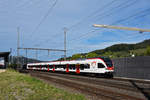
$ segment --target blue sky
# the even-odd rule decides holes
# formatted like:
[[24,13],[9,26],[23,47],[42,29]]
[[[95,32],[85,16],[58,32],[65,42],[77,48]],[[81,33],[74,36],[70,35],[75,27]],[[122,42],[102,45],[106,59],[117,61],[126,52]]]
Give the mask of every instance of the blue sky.
[[[137,43],[150,38],[150,34],[148,33],[139,34],[139,32],[118,30],[110,29],[96,28],[91,25],[96,24],[101,24],[121,26],[132,27],[136,27],[141,28],[150,29],[150,25],[149,21],[150,17],[150,11],[149,0],[58,0],[56,4],[47,17],[43,20],[44,16],[47,14],[48,10],[55,2],[55,0],[0,0],[0,42],[1,48],[0,46],[0,51],[9,51],[10,48],[12,48],[12,55],[16,55],[17,37],[17,27],[20,27],[20,32],[21,36],[20,47],[30,47],[59,49],[63,49],[63,31],[64,27],[68,28],[67,33],[67,56],[77,53],[83,53],[98,49],[102,49],[111,45],[121,43]],[[38,54],[38,59],[43,60],[51,60],[59,58],[64,54],[61,52],[50,52],[50,55],[48,57],[47,52],[38,51],[39,55]],[[35,54],[34,50],[27,53],[29,57],[34,58]],[[21,51],[20,54],[25,56],[25,52]],[[42,22],[39,27],[38,26],[40,22]]]

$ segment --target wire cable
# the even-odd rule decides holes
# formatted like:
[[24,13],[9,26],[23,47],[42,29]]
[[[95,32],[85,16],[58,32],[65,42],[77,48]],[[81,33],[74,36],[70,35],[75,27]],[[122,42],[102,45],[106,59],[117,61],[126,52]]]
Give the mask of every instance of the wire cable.
[[38,29],[40,26],[45,20],[52,11],[55,6],[56,5],[58,0],[55,0],[54,4],[49,8],[47,12],[39,23],[35,28],[31,34],[30,37],[32,37]]
[[[149,12],[148,12],[150,9],[150,8],[147,9],[143,10],[132,15],[117,21],[111,24],[111,25],[115,25],[114,24],[122,22],[128,20],[130,18],[132,18],[138,15],[138,17],[142,16],[137,14],[139,14],[146,11],[146,13],[147,11],[149,15]],[[92,33],[90,32],[95,32],[97,30],[93,31],[92,31],[84,34],[79,37],[81,38],[77,38],[70,41],[70,42],[81,39],[83,36],[88,36],[86,35]],[[143,16],[147,16],[147,12],[146,14],[142,15]],[[137,33],[137,32],[136,31],[136,33]]]
[[[79,24],[87,18],[91,17],[92,16],[95,15],[95,13],[99,12],[99,10],[102,10],[103,11],[103,9],[106,9],[106,7],[108,7],[117,1],[116,0],[114,0],[108,3],[109,3],[99,8],[99,9],[92,13],[92,14],[89,15],[77,23],[73,25],[69,28],[69,31],[72,28],[78,25]],[[115,9],[121,6],[121,5],[124,5],[124,4],[126,1],[120,4],[119,6],[115,7]],[[132,2],[132,4],[135,3],[135,1],[137,1],[137,0],[135,0],[134,2]],[[83,36],[87,34],[81,35],[82,38]],[[74,39],[70,41],[77,40],[77,39]],[[91,31],[90,32],[88,32],[88,34],[91,33]],[[130,6],[128,5],[124,7]],[[106,14],[106,12],[104,12],[104,14]],[[130,0],[127,0],[127,1],[130,1]],[[102,15],[103,15],[103,12]],[[131,5],[131,4],[130,4]],[[108,14],[107,14],[108,15]],[[104,16],[105,17],[105,16]],[[93,32],[93,31],[92,31]]]
[[[136,17],[138,13],[139,14],[145,11],[149,11],[150,9],[149,7],[148,9],[141,11],[135,14],[122,19],[111,24],[109,25],[114,25],[114,24],[122,22],[130,18],[135,16],[136,14]],[[86,36],[92,32],[95,32],[96,30],[95,31],[91,31],[82,35],[79,36],[79,38],[76,38],[70,41],[70,42],[81,39],[82,37]],[[137,0],[136,0],[130,4],[131,7],[131,4],[135,3]],[[125,8],[127,6],[126,4]],[[98,28],[97,30],[99,30]],[[128,6],[129,8],[129,5]]]
[[[114,13],[112,10],[116,10],[115,9],[117,10],[115,12],[119,10],[122,9],[127,8],[131,6],[133,6],[134,3],[135,5],[138,0],[135,0],[133,1],[128,0],[124,2],[117,6],[112,9],[111,8],[111,12],[109,13],[105,13],[104,11],[104,13],[99,15],[100,17],[96,20],[102,20],[100,19],[106,18],[110,16]],[[125,2],[130,1],[127,3]],[[130,2],[131,2],[131,3],[130,4]],[[119,8],[119,9],[118,10],[118,8]]]
[[102,11],[111,5],[118,0],[112,0],[112,1],[101,7],[97,10],[87,16],[75,24],[70,26],[68,29],[69,30],[78,25],[82,22],[88,18],[89,18],[94,15],[101,10]]
[[[135,1],[127,5],[124,5],[124,3],[127,1],[124,2],[120,4],[117,7],[112,8],[112,10],[117,9],[118,10],[122,9],[123,8],[131,6],[134,3],[135,4],[135,2],[137,2],[137,0],[134,0]],[[106,14],[105,12],[104,13],[102,13],[102,15],[105,15],[101,17],[101,20],[102,18],[106,18],[111,15],[110,14],[112,14],[112,12]],[[78,36],[80,37],[79,39],[85,35]],[[73,39],[73,40],[77,40],[77,39]],[[120,6],[124,5],[123,7]],[[117,8],[121,7],[120,9]],[[90,32],[88,32],[88,35]],[[126,0],[129,1],[129,0]],[[86,34],[85,34],[86,35]],[[71,41],[72,41],[72,40]]]
[[[115,1],[116,3],[116,0],[112,0],[112,1],[101,7],[97,10],[87,16],[83,19],[81,20],[77,23],[73,25],[72,25],[68,28],[67,29],[69,30],[76,26],[82,22],[86,19],[94,15],[95,15],[95,13],[99,12],[99,11],[104,9],[105,7],[105,10],[107,6],[108,7],[114,3]],[[58,35],[57,34],[55,35],[54,36],[54,37]],[[44,41],[47,42],[47,40]]]
[[[150,12],[150,8],[146,8],[148,9],[145,9],[141,11],[127,17],[119,20],[111,24],[113,24],[120,23],[124,21],[128,20],[135,17],[137,18],[146,16],[146,15],[150,14],[149,10]],[[148,12],[149,13],[142,15],[138,15],[144,12]]]

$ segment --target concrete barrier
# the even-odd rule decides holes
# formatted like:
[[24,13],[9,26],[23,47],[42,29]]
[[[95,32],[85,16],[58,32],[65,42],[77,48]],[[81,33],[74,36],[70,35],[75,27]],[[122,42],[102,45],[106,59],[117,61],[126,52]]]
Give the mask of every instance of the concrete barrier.
[[135,78],[142,79],[150,79],[150,56],[140,56],[138,57],[132,57],[122,58],[112,59],[114,63],[115,68],[115,72],[114,70],[115,73],[114,76],[119,77]]

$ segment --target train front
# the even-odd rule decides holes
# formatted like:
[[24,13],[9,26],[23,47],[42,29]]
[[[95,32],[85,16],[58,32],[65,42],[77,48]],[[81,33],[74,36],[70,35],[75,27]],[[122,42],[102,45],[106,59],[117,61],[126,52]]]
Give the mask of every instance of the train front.
[[102,58],[106,65],[105,70],[105,74],[108,76],[113,77],[114,70],[114,66],[111,59],[109,58]]

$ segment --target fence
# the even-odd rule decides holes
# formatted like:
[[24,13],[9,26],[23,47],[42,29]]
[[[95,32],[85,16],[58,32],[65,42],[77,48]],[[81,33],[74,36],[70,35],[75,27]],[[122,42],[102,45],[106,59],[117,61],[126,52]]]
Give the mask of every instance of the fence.
[[115,68],[115,74],[113,74],[117,77],[124,77],[131,78],[146,79],[150,79],[150,56],[143,56],[139,57],[131,57],[123,58],[113,59],[114,64]]

